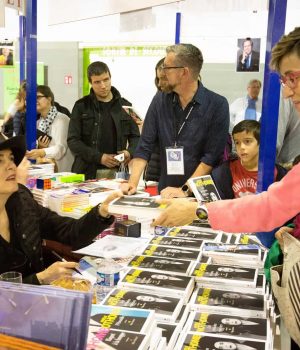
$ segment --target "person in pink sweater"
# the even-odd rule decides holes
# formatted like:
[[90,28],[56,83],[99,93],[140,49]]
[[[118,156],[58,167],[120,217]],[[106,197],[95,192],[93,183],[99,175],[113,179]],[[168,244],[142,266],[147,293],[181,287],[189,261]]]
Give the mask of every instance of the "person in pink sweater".
[[[206,204],[205,206],[207,210],[210,224],[213,229],[218,229],[229,232],[248,232],[269,231],[277,227],[282,225],[300,212],[300,164],[298,164],[280,181],[273,184],[266,191],[254,196],[247,196],[242,198],[230,200],[224,200]],[[275,70],[279,72],[281,84],[285,86],[286,98],[289,98],[294,105],[296,110],[300,113],[300,27],[297,27],[287,35],[284,35],[278,43],[273,48],[270,66]],[[164,211],[153,223],[153,225],[172,226],[177,226],[186,224],[197,218],[196,212],[198,205],[185,199],[177,199],[173,200],[161,200],[169,206]]]

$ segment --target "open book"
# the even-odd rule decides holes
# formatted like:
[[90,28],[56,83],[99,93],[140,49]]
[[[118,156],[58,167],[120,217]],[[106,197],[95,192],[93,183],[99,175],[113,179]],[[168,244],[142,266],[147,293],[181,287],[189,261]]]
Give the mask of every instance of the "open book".
[[199,202],[210,202],[220,200],[221,198],[216,187],[212,178],[210,175],[203,175],[205,176],[194,177],[196,178],[191,178],[188,180],[188,184],[190,188]]

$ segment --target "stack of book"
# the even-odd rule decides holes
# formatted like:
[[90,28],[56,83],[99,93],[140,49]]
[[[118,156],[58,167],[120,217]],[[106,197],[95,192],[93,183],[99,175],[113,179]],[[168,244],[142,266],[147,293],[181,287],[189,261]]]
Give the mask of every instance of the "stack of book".
[[147,271],[140,269],[130,269],[125,275],[118,283],[118,286],[122,288],[126,288],[137,291],[151,291],[157,294],[172,296],[178,296],[183,299],[184,303],[187,303],[194,288],[194,278],[186,276],[179,275],[169,274],[164,271],[163,272],[153,271]]
[[110,203],[109,208],[109,212],[113,214],[124,214],[134,218],[145,218],[154,219],[162,213],[162,210],[167,206],[157,203],[155,198],[151,197],[128,196],[124,196],[124,197],[117,199]]
[[152,291],[137,291],[118,287],[113,289],[103,301],[102,305],[122,307],[137,308],[145,310],[154,310],[156,319],[165,322],[175,322],[178,316],[183,305],[183,299],[177,296],[165,296],[160,294],[156,294]]
[[258,244],[242,244],[206,242],[203,247],[203,255],[207,256],[212,258],[212,262],[218,264],[231,265],[235,265],[249,267],[259,268],[263,267],[264,262],[263,260],[264,252]]
[[61,349],[69,349],[80,350],[85,349],[87,337],[92,297],[92,293],[80,292],[47,286],[37,286],[4,282],[0,282],[0,308],[1,312],[0,325],[0,331],[8,335],[14,336],[40,343]]
[[231,337],[219,336],[215,336],[199,333],[195,333],[189,332],[187,333],[183,333],[177,345],[173,350],[184,350],[188,349],[199,350],[205,349],[206,350],[227,349],[246,350],[269,350],[274,349],[269,347],[268,343],[264,341],[253,340],[247,339],[243,339]]
[[91,311],[89,331],[86,350],[94,350],[94,349],[147,350],[151,344],[153,349],[158,342],[159,338],[161,338],[161,331],[157,330],[156,321],[154,315],[154,311],[131,308],[120,307],[100,305],[93,305]]

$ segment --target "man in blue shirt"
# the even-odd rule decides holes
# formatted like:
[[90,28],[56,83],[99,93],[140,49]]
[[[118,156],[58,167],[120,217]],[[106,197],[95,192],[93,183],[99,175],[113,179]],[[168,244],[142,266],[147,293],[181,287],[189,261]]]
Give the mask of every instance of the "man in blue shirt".
[[225,147],[229,126],[229,108],[227,100],[223,97],[205,88],[198,79],[203,62],[202,52],[196,47],[190,44],[178,44],[167,47],[166,56],[162,67],[172,91],[171,93],[157,92],[152,101],[147,112],[140,141],[134,155],[132,171],[128,184],[122,186],[124,193],[131,194],[135,193],[141,175],[151,155],[154,146],[158,141],[160,149],[161,165],[161,174],[159,184],[159,190],[164,198],[185,197],[187,188],[181,189],[189,178],[209,174],[214,166],[219,163]]

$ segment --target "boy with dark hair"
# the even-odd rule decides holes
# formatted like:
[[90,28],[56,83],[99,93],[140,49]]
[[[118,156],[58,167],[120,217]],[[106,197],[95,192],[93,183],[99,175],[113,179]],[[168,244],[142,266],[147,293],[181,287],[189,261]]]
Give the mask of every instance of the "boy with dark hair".
[[[260,123],[254,120],[243,120],[234,127],[232,133],[233,140],[236,148],[238,158],[230,159],[219,166],[212,171],[212,177],[222,199],[228,199],[239,198],[249,194],[253,194],[256,193],[258,169],[259,148],[260,138]],[[280,180],[286,173],[285,169],[278,165],[275,166],[274,175],[276,181]]]

